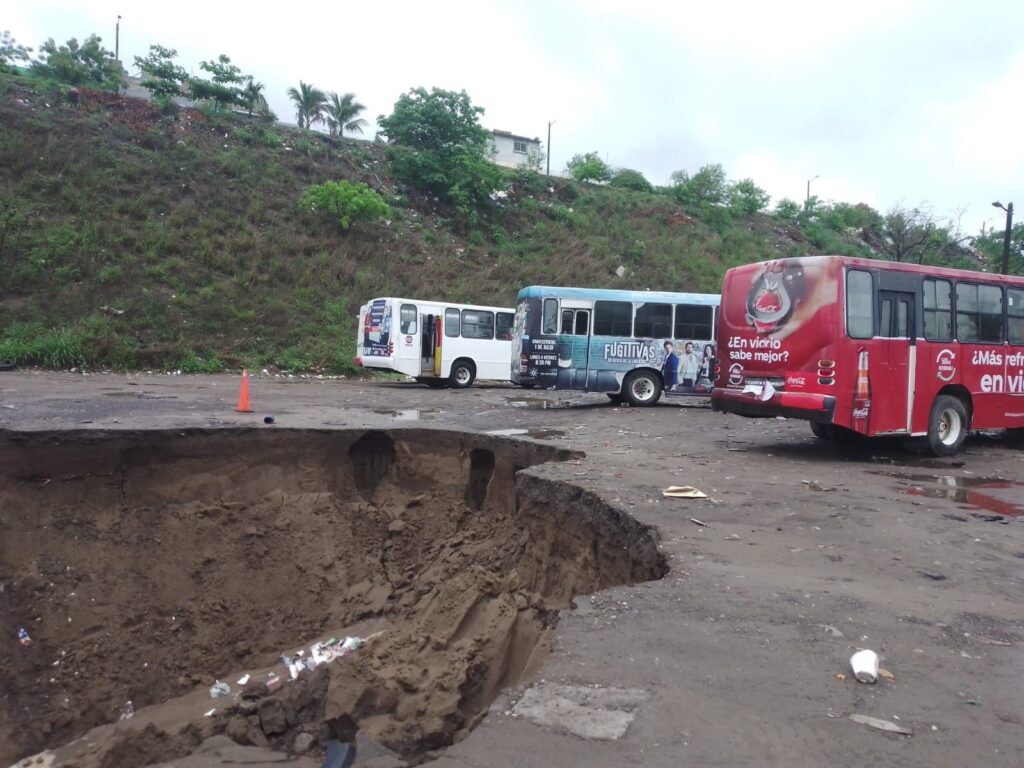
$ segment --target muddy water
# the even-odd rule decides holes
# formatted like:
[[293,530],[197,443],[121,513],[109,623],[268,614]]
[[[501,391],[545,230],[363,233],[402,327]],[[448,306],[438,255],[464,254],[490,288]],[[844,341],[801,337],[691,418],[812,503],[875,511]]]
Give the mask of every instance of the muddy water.
[[933,475],[918,473],[886,473],[902,482],[899,490],[907,495],[935,499],[945,499],[999,516],[1015,517],[1024,515],[1024,484],[999,477],[958,476],[950,475]]
[[[130,700],[138,715],[115,729],[103,728],[62,754],[79,766],[142,765],[187,754],[205,736],[222,732],[239,742],[288,750],[301,730],[314,735],[319,749],[327,738],[350,738],[357,728],[409,758],[448,744],[479,721],[498,691],[537,671],[559,612],[575,596],[619,584],[659,578],[666,570],[654,533],[586,492],[516,472],[539,462],[571,459],[573,454],[553,447],[480,435],[404,429],[392,431],[259,431],[32,434],[0,434],[0,688],[6,692],[0,730],[0,765],[42,749],[56,747],[118,718]],[[264,697],[286,714],[279,729],[227,706],[205,719],[207,685],[237,669],[273,669],[280,655],[338,628],[359,624],[375,629],[367,646]],[[141,723],[154,721],[164,730],[139,736]],[[17,645],[17,628],[26,627],[32,645]]]

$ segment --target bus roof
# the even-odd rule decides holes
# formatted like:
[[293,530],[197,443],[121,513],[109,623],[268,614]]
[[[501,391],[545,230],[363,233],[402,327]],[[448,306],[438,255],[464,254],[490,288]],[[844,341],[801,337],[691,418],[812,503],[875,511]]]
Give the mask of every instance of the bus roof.
[[499,312],[514,313],[514,308],[497,306],[468,304],[451,301],[440,301],[395,297],[374,297],[364,302],[362,306],[364,307],[376,301],[385,300],[394,303],[401,303],[412,304],[420,306],[433,306],[443,308],[454,308],[476,310],[485,310]]
[[588,299],[616,301],[683,303],[714,306],[720,304],[720,296],[716,294],[685,293],[679,292],[649,291],[611,289],[596,289],[569,287],[539,286],[529,286],[519,290],[518,299],[531,298],[563,298],[584,300]]
[[[848,266],[899,272],[952,279],[971,279],[1015,285],[1024,285],[1024,277],[972,270],[871,259],[838,255],[810,255],[771,261],[789,261],[798,262],[810,259],[825,259],[833,261],[839,261]],[[752,268],[760,268],[768,262],[759,262],[731,268],[735,270],[746,270]]]

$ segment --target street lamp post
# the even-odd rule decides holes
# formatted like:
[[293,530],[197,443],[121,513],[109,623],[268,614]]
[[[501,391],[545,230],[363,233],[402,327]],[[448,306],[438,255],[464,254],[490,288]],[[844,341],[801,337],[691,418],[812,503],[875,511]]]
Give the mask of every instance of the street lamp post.
[[807,186],[805,202],[805,207],[809,205],[810,195],[810,190],[811,182],[815,180],[821,176],[817,175],[807,181]]
[[992,203],[993,207],[1000,208],[1006,212],[1006,223],[1004,235],[1002,267],[1001,271],[1004,275],[1009,273],[1009,261],[1011,238],[1013,211],[1013,204],[1011,201],[1004,207],[1001,202],[997,201]]
[[117,21],[115,31],[115,60],[120,63],[119,50],[119,29],[120,27],[121,15],[117,15]]
[[551,154],[550,150],[551,138],[551,126],[558,121],[552,120],[548,122],[547,150],[546,175],[550,176],[550,160]]

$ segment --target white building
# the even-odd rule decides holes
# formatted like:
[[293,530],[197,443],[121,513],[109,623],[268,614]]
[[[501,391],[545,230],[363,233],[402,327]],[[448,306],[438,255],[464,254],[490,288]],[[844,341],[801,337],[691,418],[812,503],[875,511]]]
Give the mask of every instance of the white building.
[[541,154],[541,142],[539,138],[529,138],[501,130],[493,130],[492,147],[494,151],[493,161],[500,166],[513,168],[527,166],[531,161],[536,164],[540,162]]

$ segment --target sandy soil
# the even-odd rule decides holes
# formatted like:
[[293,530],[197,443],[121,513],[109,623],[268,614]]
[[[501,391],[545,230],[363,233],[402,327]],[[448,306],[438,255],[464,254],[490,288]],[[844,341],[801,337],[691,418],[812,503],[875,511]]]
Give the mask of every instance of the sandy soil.
[[[527,469],[523,475],[578,486],[658,531],[671,570],[665,578],[576,598],[574,610],[562,611],[551,653],[534,683],[510,687],[468,737],[432,756],[443,766],[587,764],[853,766],[1024,764],[1024,685],[1024,630],[1019,597],[1024,579],[1024,532],[1017,514],[1024,511],[1021,441],[1002,435],[977,435],[955,459],[921,459],[882,442],[845,448],[816,441],[802,422],[745,420],[695,407],[615,408],[603,398],[490,387],[453,392],[386,383],[254,379],[254,415],[232,412],[238,380],[227,377],[117,377],[0,373],[0,427],[19,430],[225,427],[251,425],[265,434],[289,428],[429,427],[514,432],[587,453],[581,462],[552,462]],[[871,687],[854,681],[846,664],[852,651],[866,647],[876,650],[892,676]],[[711,497],[703,502],[663,498],[659,490],[670,484],[698,486]],[[884,734],[848,719],[854,713],[896,722],[914,735]],[[596,710],[616,711],[621,706],[620,732],[584,727]],[[8,629],[20,619],[4,615],[0,659],[26,655]],[[571,690],[613,691],[603,705]]]

